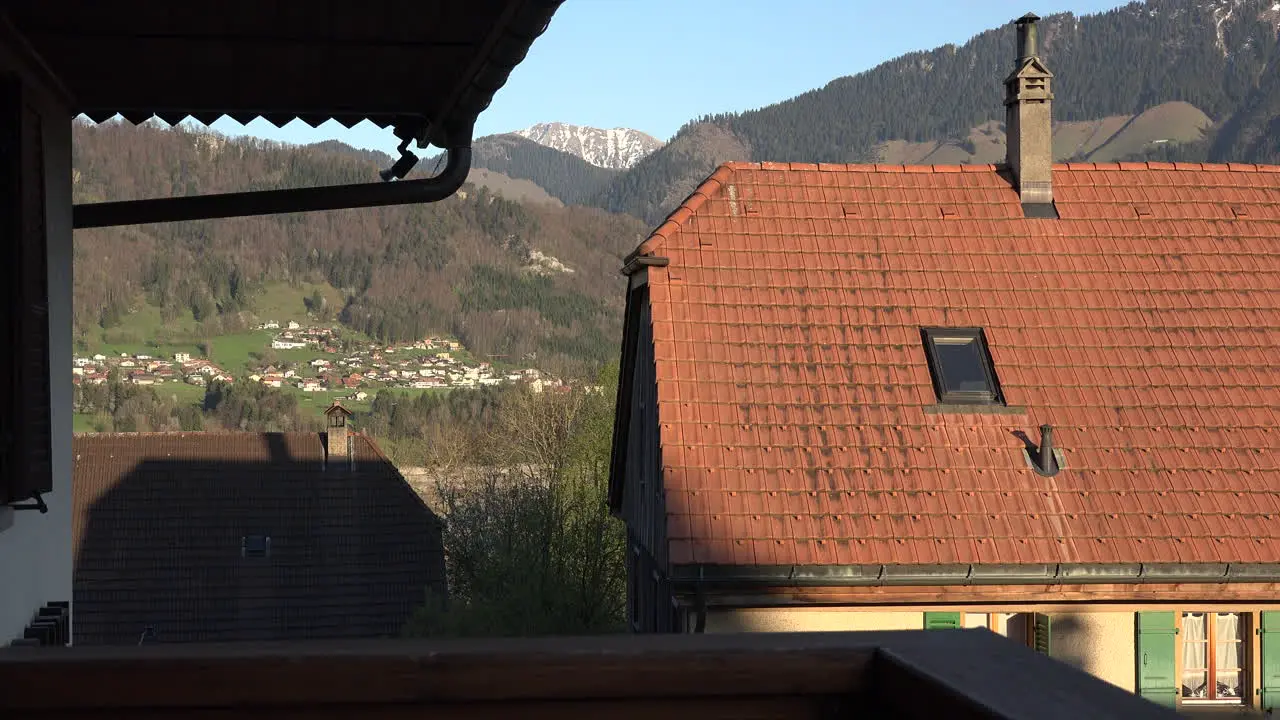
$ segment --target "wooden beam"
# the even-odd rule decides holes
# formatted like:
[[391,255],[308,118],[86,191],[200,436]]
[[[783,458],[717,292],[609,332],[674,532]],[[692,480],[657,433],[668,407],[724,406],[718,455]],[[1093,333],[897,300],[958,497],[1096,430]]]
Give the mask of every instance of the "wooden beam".
[[134,646],[119,648],[15,648],[0,650],[1,715],[79,718],[322,719],[345,717],[395,718],[582,717],[652,718],[656,714],[672,717],[829,718],[854,716],[1036,720],[1172,720],[1176,715],[1123,690],[984,630],[922,632],[693,634],[521,640],[327,642],[270,644]]
[[1280,583],[1087,583],[1051,585],[1040,584],[998,585],[874,586],[791,588],[772,588],[746,593],[708,593],[708,599],[713,605],[733,607],[769,607],[839,605],[881,606],[886,605],[946,605],[967,604],[997,607],[1010,604],[1092,603],[1109,602],[1142,604],[1168,602],[1208,604],[1274,602],[1280,595]]
[[399,46],[294,44],[281,46],[252,42],[230,45],[220,40],[161,38],[123,42],[114,38],[34,37],[30,39],[68,86],[74,89],[77,110],[146,108],[160,110],[218,110],[222,112],[388,114],[428,115],[443,103],[457,79],[440,70],[466,65],[477,51],[474,45]]
[[213,709],[197,708],[184,709],[177,713],[171,708],[86,710],[82,715],[59,714],[60,720],[83,718],[87,720],[354,720],[511,720],[597,720],[653,720],[657,718],[695,718],[699,720],[813,720],[842,717],[832,711],[838,700],[821,696],[790,695],[786,696],[688,698],[680,699],[627,699],[526,702],[474,703],[431,706],[429,712],[417,704],[373,705],[345,705],[267,706]]
[[938,603],[881,605],[854,604],[850,605],[817,605],[786,607],[756,607],[722,608],[720,610],[739,614],[784,612],[788,614],[845,612],[859,613],[927,612],[1002,613],[1070,613],[1093,612],[1136,612],[1170,610],[1176,609],[1180,612],[1252,612],[1258,610],[1280,610],[1280,602],[1235,602],[1103,602],[1088,604],[1060,602],[1034,603],[986,603],[942,604]]
[[351,2],[347,0],[310,0],[305,3],[276,3],[267,5],[258,0],[221,0],[216,4],[194,4],[178,7],[159,2],[131,2],[126,5],[117,2],[69,3],[64,0],[44,0],[22,4],[11,13],[27,32],[74,37],[115,36],[122,38],[168,36],[196,39],[223,39],[233,42],[241,38],[286,42],[297,40],[336,42],[352,41],[396,43],[446,42],[464,39],[478,42],[511,0],[469,0],[465,2],[422,0],[415,2]]
[[[642,687],[670,696],[697,697],[728,695],[839,694],[858,690],[860,677],[882,638],[851,638],[829,633],[825,636],[621,636],[581,639],[435,642],[391,641],[194,645],[177,644],[119,648],[60,648],[52,654],[39,649],[0,651],[0,675],[6,679],[0,709],[9,708],[207,707],[307,703],[433,703],[631,697]],[[75,683],[76,693],[63,692],[67,682]]]

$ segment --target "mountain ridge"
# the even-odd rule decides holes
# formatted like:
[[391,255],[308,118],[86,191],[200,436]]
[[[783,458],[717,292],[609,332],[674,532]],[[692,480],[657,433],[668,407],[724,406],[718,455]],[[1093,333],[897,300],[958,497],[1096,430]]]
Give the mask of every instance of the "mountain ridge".
[[577,156],[593,166],[614,170],[624,170],[634,166],[639,160],[661,147],[664,143],[656,138],[640,131],[628,128],[617,128],[605,129],[559,122],[545,122],[511,133],[533,141],[541,145]]
[[[1097,123],[1113,117],[1135,118],[1168,102],[1184,102],[1212,121],[1199,138],[1186,138],[1186,127],[1178,127],[1179,142],[1153,143],[1162,137],[1127,137],[1133,151],[1123,159],[1280,161],[1280,11],[1272,0],[1150,0],[1091,15],[1056,14],[1040,20],[1041,53],[1055,77],[1054,119],[1059,123]],[[720,163],[728,160],[802,162],[877,162],[892,143],[934,143],[964,146],[976,129],[1003,123],[1002,81],[1012,67],[1015,39],[1011,25],[981,32],[961,45],[952,44],[906,54],[773,105],[749,111],[702,116],[688,122],[669,142],[617,176],[586,202],[610,211],[632,214],[655,226]]]

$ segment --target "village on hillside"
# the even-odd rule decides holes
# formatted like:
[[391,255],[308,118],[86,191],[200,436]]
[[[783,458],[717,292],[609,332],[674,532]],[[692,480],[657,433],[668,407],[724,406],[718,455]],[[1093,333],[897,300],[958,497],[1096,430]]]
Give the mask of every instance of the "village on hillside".
[[[412,343],[384,344],[369,342],[341,343],[334,327],[304,326],[291,320],[283,325],[269,320],[258,326],[259,330],[278,331],[263,350],[282,351],[313,350],[315,357],[257,363],[240,375],[241,379],[277,388],[291,387],[304,392],[353,391],[350,398],[361,401],[367,397],[365,390],[387,388],[418,389],[470,388],[522,382],[535,392],[566,387],[563,383],[533,368],[500,371],[487,362],[467,363],[455,356],[464,348],[455,340],[434,336]],[[234,384],[239,369],[225,368],[207,358],[192,357],[188,352],[176,352],[169,358],[140,353],[109,356],[101,353],[74,359],[73,384],[105,384],[115,371],[122,382],[138,385],[181,383],[203,387],[216,380]]]

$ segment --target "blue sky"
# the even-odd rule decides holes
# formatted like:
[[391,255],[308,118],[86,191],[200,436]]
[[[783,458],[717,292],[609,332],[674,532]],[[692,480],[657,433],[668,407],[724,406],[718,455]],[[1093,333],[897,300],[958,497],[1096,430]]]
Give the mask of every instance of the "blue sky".
[[[951,43],[961,44],[978,33],[1032,11],[1042,16],[1065,11],[1088,15],[1126,4],[1115,0],[912,0],[895,2],[879,0],[566,0],[547,30],[477,122],[476,137],[524,128],[538,122],[559,121],[599,127],[632,127],[666,140],[689,119],[707,113],[745,110],[775,103],[908,52]],[[294,143],[336,139],[357,147],[393,152],[398,140],[367,122],[348,130],[333,122],[314,129],[297,121],[280,130],[261,119],[245,126],[225,118],[212,126],[227,135],[247,134]]]

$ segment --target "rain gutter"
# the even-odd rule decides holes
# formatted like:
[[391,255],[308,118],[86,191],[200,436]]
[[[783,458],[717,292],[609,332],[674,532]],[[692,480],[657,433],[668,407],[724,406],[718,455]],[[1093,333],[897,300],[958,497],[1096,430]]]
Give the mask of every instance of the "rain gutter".
[[470,137],[467,141],[447,150],[447,164],[441,173],[430,178],[379,183],[368,183],[181,197],[78,204],[73,207],[73,227],[77,229],[235,217],[436,202],[452,196],[465,182],[471,167]]
[[758,587],[968,586],[1115,583],[1280,583],[1280,563],[1190,563],[1070,564],[1016,564],[899,565],[881,564],[834,566],[765,566],[685,565],[672,567],[671,581],[713,590]]

